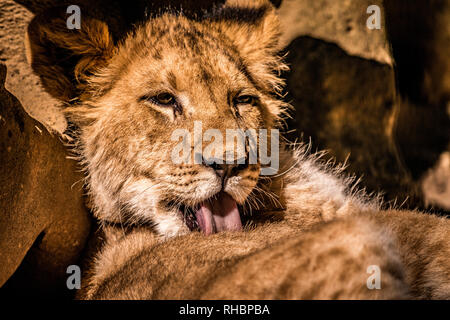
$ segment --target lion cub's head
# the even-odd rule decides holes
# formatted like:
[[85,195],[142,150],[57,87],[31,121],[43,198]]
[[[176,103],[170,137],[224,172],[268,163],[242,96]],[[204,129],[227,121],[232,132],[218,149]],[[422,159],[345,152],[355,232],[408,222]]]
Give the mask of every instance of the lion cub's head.
[[[273,8],[267,1],[228,1],[223,7],[206,16],[193,20],[178,14],[166,14],[150,19],[127,37],[125,41],[116,44],[104,23],[82,14],[81,30],[67,30],[65,22],[65,12],[35,18],[28,30],[29,47],[32,67],[39,75],[47,91],[65,103],[65,111],[69,118],[78,128],[77,149],[87,172],[87,184],[97,217],[102,220],[122,223],[150,221],[161,234],[171,236],[199,228],[207,234],[223,230],[232,230],[241,228],[239,207],[246,201],[256,186],[260,172],[260,163],[249,163],[247,147],[243,153],[247,161],[228,164],[194,153],[205,147],[189,144],[189,161],[174,161],[173,154],[181,142],[173,136],[177,129],[193,133],[201,127],[202,133],[214,129],[226,136],[226,129],[269,129],[275,126],[283,109],[283,103],[274,97],[281,83],[276,74],[285,67],[277,56],[277,22]],[[223,152],[237,155],[237,150],[226,141]]]

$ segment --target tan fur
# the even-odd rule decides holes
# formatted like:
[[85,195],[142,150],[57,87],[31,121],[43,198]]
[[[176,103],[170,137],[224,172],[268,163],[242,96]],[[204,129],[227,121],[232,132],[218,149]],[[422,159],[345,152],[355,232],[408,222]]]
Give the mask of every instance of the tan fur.
[[[277,55],[277,20],[270,3],[262,1],[230,1],[221,9],[197,21],[179,15],[165,14],[151,19],[141,26],[122,43],[116,45],[102,23],[84,18],[87,27],[74,32],[58,28],[48,30],[37,17],[30,26],[29,36],[33,68],[41,77],[48,91],[68,104],[65,110],[69,117],[79,128],[76,149],[87,174],[87,184],[95,214],[103,223],[134,226],[129,234],[108,241],[94,263],[87,289],[80,297],[100,299],[121,298],[399,298],[449,298],[450,269],[449,220],[412,212],[381,212],[377,201],[354,188],[354,180],[343,176],[341,168],[322,163],[300,145],[293,152],[289,148],[281,149],[280,173],[271,177],[259,177],[260,165],[249,165],[233,175],[223,189],[243,207],[248,224],[243,232],[217,234],[206,238],[197,233],[190,233],[176,207],[181,204],[190,206],[209,198],[221,190],[221,182],[211,168],[197,164],[176,165],[169,159],[176,142],[170,140],[170,133],[177,128],[193,128],[194,121],[201,121],[204,130],[275,128],[279,125],[287,105],[276,96],[284,82],[276,76],[286,67]],[[175,95],[182,106],[180,110],[155,105],[145,98],[167,90]],[[368,290],[366,268],[377,264],[382,270],[382,290]],[[242,92],[258,97],[255,105],[230,106],[230,98]],[[62,47],[73,52],[72,65],[49,54],[48,46],[56,50]],[[65,85],[70,76],[76,85]],[[420,235],[414,232],[424,226]],[[47,18],[57,24],[59,20]]]
[[[299,229],[285,222],[279,222],[238,233],[220,233],[207,238],[195,233],[184,237],[178,237],[157,245],[147,231],[136,231],[115,243],[106,245],[96,263],[97,269],[85,297],[91,299],[294,299],[383,298],[388,299],[408,297],[401,261],[392,240],[380,231],[372,230],[366,218],[342,220],[328,223],[303,234]],[[366,286],[367,267],[374,264],[379,265],[382,270],[382,290],[368,290]],[[177,257],[177,262],[173,264],[173,257]]]

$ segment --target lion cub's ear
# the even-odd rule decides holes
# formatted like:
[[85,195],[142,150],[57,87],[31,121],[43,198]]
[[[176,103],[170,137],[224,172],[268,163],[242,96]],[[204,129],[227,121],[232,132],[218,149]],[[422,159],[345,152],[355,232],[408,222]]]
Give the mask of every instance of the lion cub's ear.
[[104,66],[114,53],[114,43],[106,24],[101,21],[83,14],[81,18],[81,29],[68,29],[66,23],[67,16],[66,8],[54,8],[35,17],[28,26],[26,39],[27,57],[32,68],[40,77],[46,91],[59,100],[66,102],[76,98],[86,89],[88,76],[98,69]]
[[280,71],[288,68],[283,64],[277,55],[280,49],[278,45],[278,40],[280,36],[279,23],[275,8],[268,0],[227,0],[225,4],[219,9],[214,12],[210,19],[211,22],[216,24],[220,31],[233,41],[250,72],[261,80],[269,90],[274,89],[279,90],[280,79],[277,76]]

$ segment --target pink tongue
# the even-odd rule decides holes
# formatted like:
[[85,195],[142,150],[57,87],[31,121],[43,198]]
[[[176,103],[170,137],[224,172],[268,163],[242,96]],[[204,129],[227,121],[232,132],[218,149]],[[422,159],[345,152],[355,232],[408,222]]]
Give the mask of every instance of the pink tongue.
[[242,226],[238,208],[234,199],[226,193],[222,192],[214,200],[202,203],[199,209],[195,214],[198,225],[202,231],[207,235],[222,231],[231,230],[240,230]]

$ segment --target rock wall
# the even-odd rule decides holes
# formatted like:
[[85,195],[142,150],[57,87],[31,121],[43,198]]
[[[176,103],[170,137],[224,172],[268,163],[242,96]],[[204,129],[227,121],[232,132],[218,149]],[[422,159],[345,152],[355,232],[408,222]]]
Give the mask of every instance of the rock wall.
[[[55,294],[65,286],[66,270],[67,266],[78,262],[90,231],[91,220],[84,206],[82,183],[82,175],[77,168],[75,161],[67,159],[67,151],[58,135],[50,134],[43,125],[29,116],[24,110],[17,99],[4,88],[4,82],[6,75],[6,67],[0,63],[0,245],[0,286],[10,294],[15,293],[22,295]],[[11,275],[19,268],[11,279]]]

